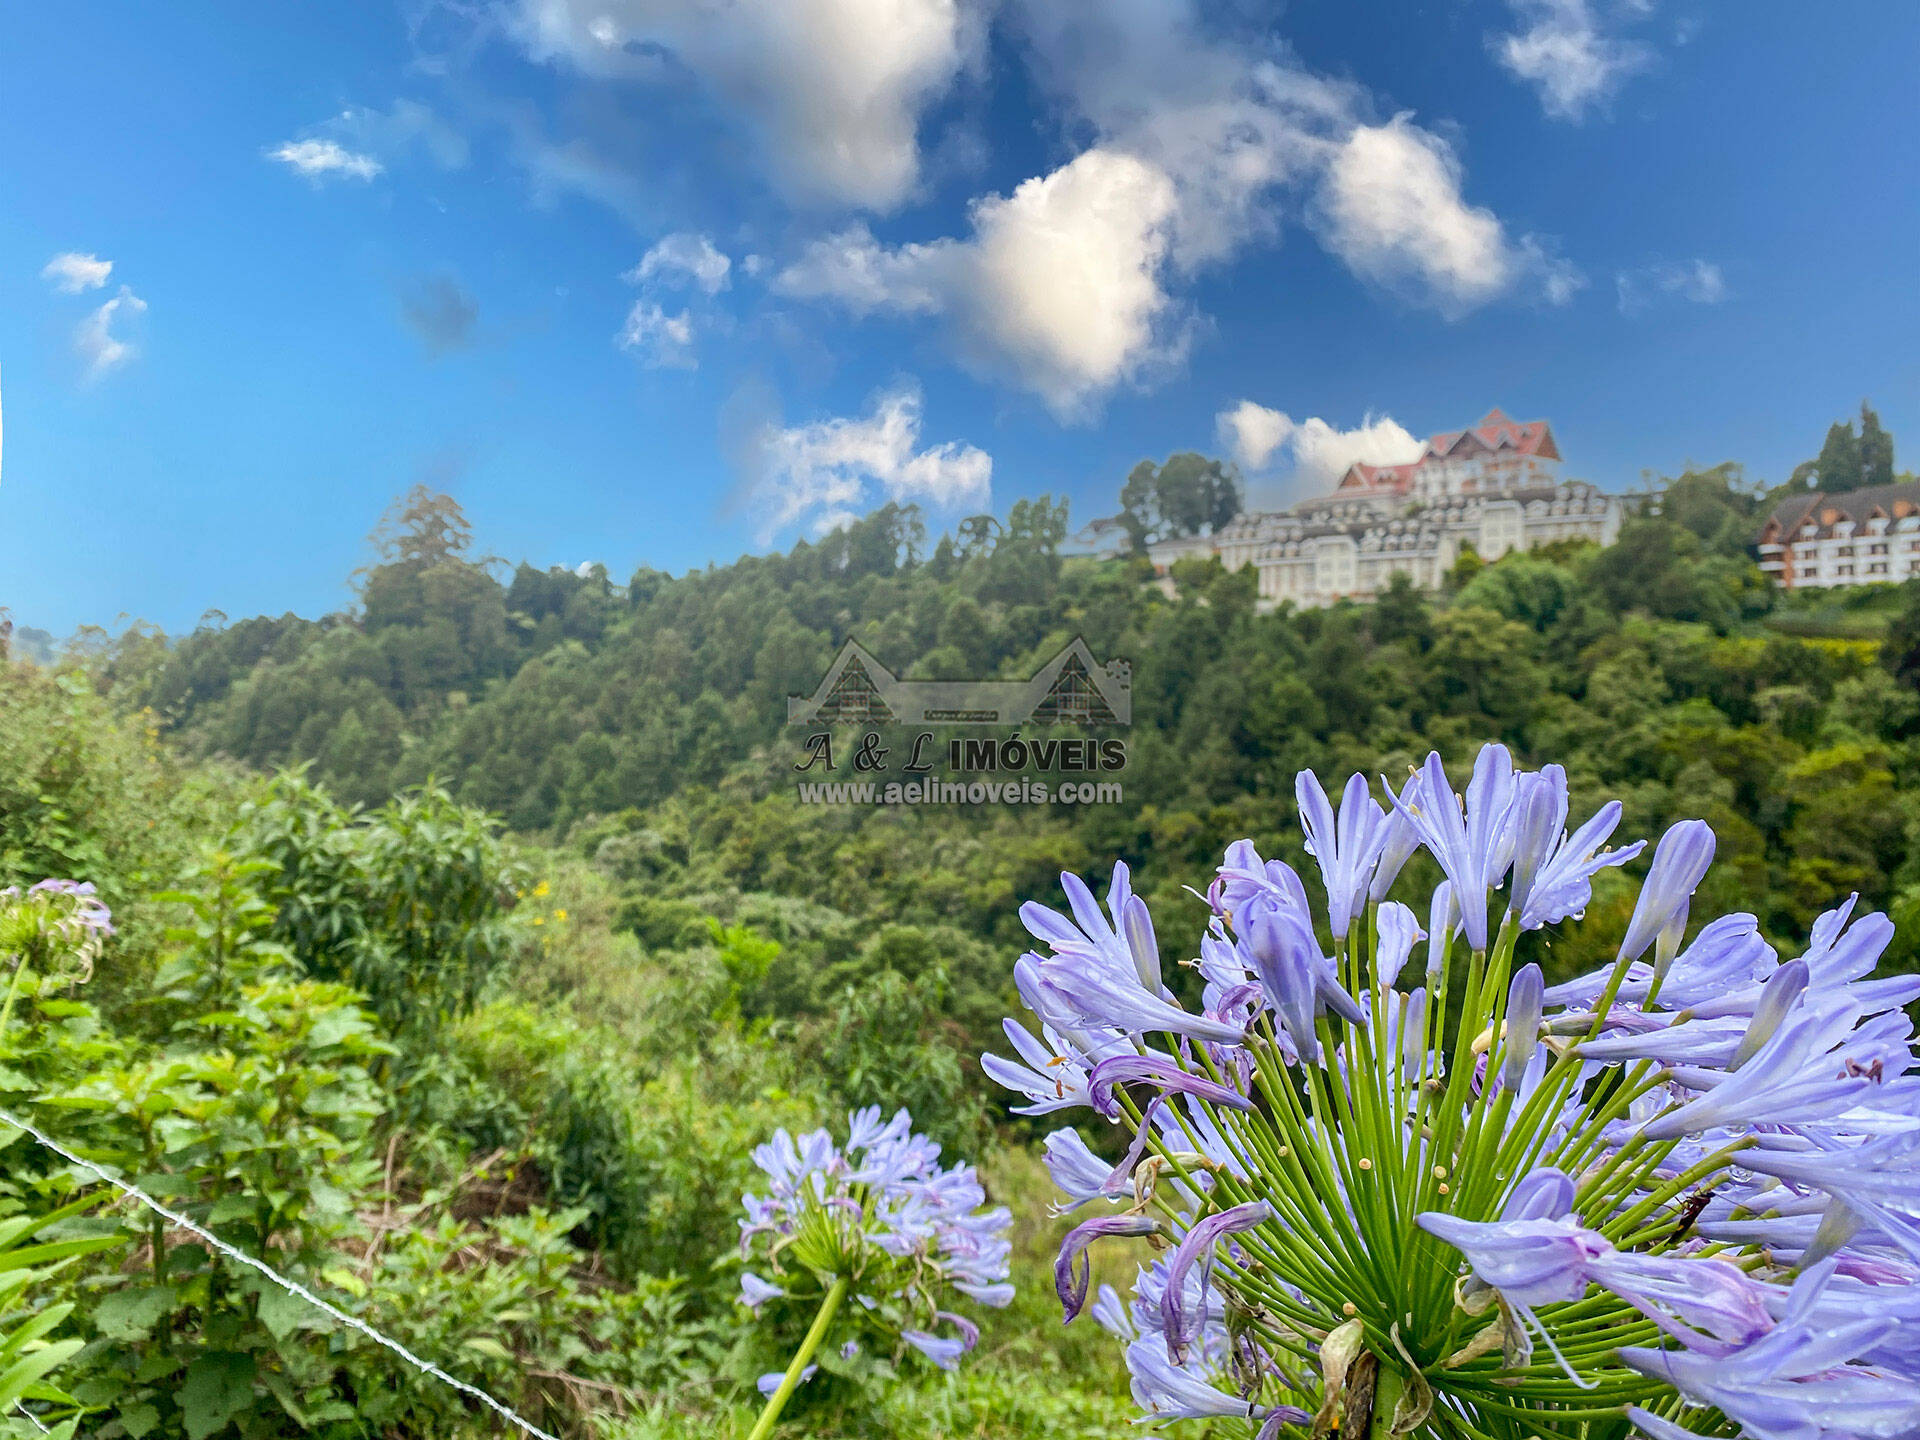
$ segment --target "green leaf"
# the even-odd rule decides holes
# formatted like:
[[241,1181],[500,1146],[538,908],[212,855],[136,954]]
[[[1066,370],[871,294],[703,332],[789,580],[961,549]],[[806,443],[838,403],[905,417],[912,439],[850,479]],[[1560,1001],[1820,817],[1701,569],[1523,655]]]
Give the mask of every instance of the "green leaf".
[[144,1402],[127,1407],[118,1413],[117,1419],[131,1440],[139,1440],[157,1426],[160,1418],[157,1407],[149,1403]]
[[120,1290],[104,1298],[94,1309],[92,1317],[95,1325],[107,1339],[129,1341],[146,1338],[160,1321],[173,1312],[177,1304],[177,1295],[171,1287],[145,1287]]
[[512,1363],[516,1358],[513,1353],[498,1341],[488,1337],[474,1337],[464,1342],[466,1347],[490,1358]]
[[297,1296],[276,1286],[263,1286],[258,1297],[258,1318],[278,1342],[306,1322],[320,1322],[319,1328],[330,1328],[333,1322],[321,1312]]
[[51,1344],[22,1358],[0,1373],[0,1410],[9,1409],[43,1376],[84,1348],[83,1341],[69,1340]]
[[258,1201],[250,1195],[241,1194],[223,1197],[211,1207],[206,1222],[209,1226],[218,1226],[235,1220],[252,1219],[258,1211]]
[[189,1440],[203,1440],[226,1426],[232,1418],[251,1406],[257,1366],[251,1355],[233,1352],[213,1352],[199,1356],[189,1365],[177,1397]]

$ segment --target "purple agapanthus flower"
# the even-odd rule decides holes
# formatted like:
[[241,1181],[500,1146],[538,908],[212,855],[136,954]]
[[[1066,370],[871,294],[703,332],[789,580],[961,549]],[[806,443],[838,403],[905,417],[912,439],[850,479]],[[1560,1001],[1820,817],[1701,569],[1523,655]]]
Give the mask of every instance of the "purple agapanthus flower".
[[[1004,1206],[987,1207],[985,1190],[971,1165],[939,1166],[940,1144],[912,1130],[911,1116],[903,1108],[887,1119],[877,1105],[850,1113],[844,1147],[824,1128],[795,1137],[782,1129],[752,1154],[768,1181],[766,1193],[744,1195],[740,1245],[743,1258],[758,1256],[756,1269],[742,1272],[740,1302],[754,1312],[776,1297],[808,1294],[807,1276],[817,1287],[814,1302],[835,1280],[861,1279],[847,1313],[861,1333],[874,1334],[889,1348],[902,1341],[948,1369],[978,1334],[971,1322],[942,1308],[954,1293],[994,1307],[1010,1304],[1011,1214]],[[943,1339],[913,1326],[931,1312],[955,1327],[961,1339]]]
[[1679,941],[1687,924],[1690,901],[1712,862],[1716,842],[1712,829],[1701,820],[1687,820],[1676,823],[1661,837],[1619,952],[1621,959],[1636,960],[1651,946],[1656,946],[1655,971],[1664,974],[1668,963],[1679,952]]
[[1224,1392],[1213,1383],[1214,1367],[1198,1360],[1182,1364],[1174,1361],[1163,1338],[1157,1335],[1142,1336],[1126,1349],[1133,1399],[1146,1413],[1147,1422],[1156,1425],[1183,1419],[1233,1418],[1266,1420],[1277,1415],[1281,1423],[1303,1424],[1312,1418],[1306,1410],[1296,1406],[1270,1407]]
[[1074,1227],[1064,1239],[1055,1266],[1056,1289],[1063,1306],[1063,1320],[1070,1321],[1084,1308],[1091,1279],[1091,1265],[1085,1254],[1088,1247],[1097,1239],[1115,1237],[1138,1237],[1157,1233],[1161,1227],[1153,1217],[1140,1214],[1121,1214],[1096,1217]]
[[1163,1327],[1173,1356],[1178,1359],[1200,1330],[1199,1318],[1182,1305],[1187,1274],[1197,1266],[1200,1293],[1204,1301],[1219,1242],[1232,1234],[1257,1227],[1275,1216],[1272,1207],[1263,1201],[1254,1201],[1206,1216],[1194,1223],[1167,1261],[1166,1287],[1162,1302]]
[[1413,911],[1403,904],[1390,901],[1379,905],[1376,921],[1378,940],[1374,958],[1375,984],[1382,990],[1391,989],[1412,952],[1414,945],[1426,935]]
[[1513,798],[1512,758],[1503,745],[1487,745],[1478,753],[1463,807],[1452,788],[1437,752],[1429,755],[1420,772],[1421,785],[1417,800],[1396,799],[1396,808],[1407,817],[1448,878],[1470,948],[1483,951],[1488,944],[1487,893],[1504,878],[1499,861],[1509,807]]
[[1328,898],[1331,935],[1337,940],[1345,939],[1355,911],[1365,903],[1372,874],[1387,838],[1384,812],[1371,795],[1365,776],[1353,774],[1344,790],[1337,819],[1318,777],[1309,769],[1297,775],[1295,793],[1307,851],[1318,861]]
[[[1329,903],[1312,903],[1296,872],[1243,841],[1228,847],[1196,945],[1200,1011],[1181,975],[1156,969],[1161,946],[1123,876],[1100,907],[1069,886],[1071,914],[1029,918],[1048,951],[1017,963],[1015,985],[1043,1028],[1000,1073],[1033,1108],[1083,1104],[1116,1118],[1124,1084],[1149,1108],[1111,1169],[1072,1131],[1049,1137],[1047,1160],[1070,1204],[1103,1211],[1070,1233],[1055,1274],[1067,1316],[1086,1306],[1088,1246],[1101,1235],[1164,1235],[1160,1253],[1138,1269],[1130,1300],[1103,1288],[1097,1317],[1123,1344],[1144,1421],[1219,1418],[1269,1439],[1323,1407],[1339,1346],[1363,1346],[1402,1407],[1418,1406],[1407,1363],[1421,1364],[1436,1410],[1467,1433],[1505,1434],[1520,1398],[1543,1432],[1623,1410],[1657,1440],[1706,1429],[1687,1407],[1717,1406],[1746,1440],[1920,1440],[1920,1056],[1906,1005],[1920,996],[1920,977],[1875,975],[1893,926],[1844,902],[1819,918],[1800,957],[1782,962],[1751,913],[1711,918],[1684,944],[1715,841],[1704,823],[1683,820],[1661,841],[1615,964],[1547,988],[1557,954],[1613,950],[1615,940],[1575,932],[1597,872],[1640,854],[1639,842],[1609,850],[1622,810],[1611,801],[1569,835],[1567,776],[1554,766],[1519,772],[1502,746],[1483,747],[1462,798],[1432,755],[1380,812],[1367,786],[1348,780],[1335,807],[1316,778],[1299,776],[1295,795]],[[1422,846],[1446,877],[1431,895],[1404,906],[1387,896]],[[1421,935],[1426,916],[1425,984],[1397,988]],[[1438,1335],[1462,1350],[1434,1365],[1424,1347]],[[1584,1392],[1531,1380],[1556,1368]]]
[[1186,1071],[1163,1057],[1142,1055],[1119,1055],[1100,1062],[1094,1069],[1090,1082],[1090,1102],[1095,1110],[1111,1119],[1117,1119],[1121,1112],[1113,1094],[1121,1085],[1138,1083],[1155,1086],[1165,1093],[1184,1093],[1237,1109],[1253,1109],[1253,1102],[1245,1096],[1213,1081]]

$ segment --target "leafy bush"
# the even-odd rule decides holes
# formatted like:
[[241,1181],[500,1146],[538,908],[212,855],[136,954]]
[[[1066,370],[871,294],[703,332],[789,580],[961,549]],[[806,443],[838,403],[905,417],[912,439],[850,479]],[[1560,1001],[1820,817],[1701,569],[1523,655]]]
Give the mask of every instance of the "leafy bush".
[[528,879],[498,840],[494,822],[429,784],[369,812],[345,810],[298,774],[282,774],[241,807],[235,843],[242,853],[271,863],[262,887],[277,909],[271,935],[314,978],[352,984],[362,991],[390,1034],[428,1038],[449,1018],[468,1012],[519,941],[510,913]]

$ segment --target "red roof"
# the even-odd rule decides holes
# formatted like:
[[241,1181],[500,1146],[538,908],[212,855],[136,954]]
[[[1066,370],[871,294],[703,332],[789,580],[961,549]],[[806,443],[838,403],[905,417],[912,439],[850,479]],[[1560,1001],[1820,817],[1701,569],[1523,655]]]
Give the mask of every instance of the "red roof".
[[1415,472],[1429,461],[1475,453],[1508,450],[1516,454],[1555,460],[1561,459],[1547,420],[1516,422],[1496,407],[1468,430],[1436,433],[1428,438],[1418,459],[1398,465],[1378,466],[1355,462],[1343,476],[1338,488],[1343,490],[1366,489],[1388,486],[1402,491],[1410,486]]

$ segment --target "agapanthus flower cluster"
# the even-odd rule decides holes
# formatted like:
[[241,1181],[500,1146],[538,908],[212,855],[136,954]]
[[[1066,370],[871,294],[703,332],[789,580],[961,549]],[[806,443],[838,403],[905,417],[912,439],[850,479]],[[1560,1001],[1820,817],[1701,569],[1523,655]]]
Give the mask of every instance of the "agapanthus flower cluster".
[[[1089,1303],[1088,1248],[1106,1236],[1145,1237],[1154,1254],[1126,1300],[1103,1286],[1093,1315],[1121,1339],[1144,1420],[1224,1419],[1228,1430],[1463,1437],[1741,1435],[1763,1440],[1920,1437],[1920,1080],[1907,1005],[1920,997],[1920,977],[1873,974],[1894,927],[1847,901],[1818,919],[1801,954],[1782,959],[1749,913],[1698,921],[1691,904],[1714,855],[1715,835],[1702,821],[1678,822],[1658,842],[1611,964],[1549,986],[1547,941],[1583,919],[1596,873],[1638,857],[1641,843],[1605,849],[1622,817],[1617,801],[1570,829],[1566,775],[1557,765],[1521,773],[1500,745],[1480,750],[1463,796],[1433,755],[1396,790],[1352,777],[1335,807],[1312,772],[1298,776],[1295,796],[1324,907],[1291,866],[1235,843],[1208,889],[1191,982],[1168,983],[1152,918],[1121,864],[1102,903],[1078,877],[1064,876],[1068,914],[1030,903],[1022,917],[1040,946],[1018,961],[1015,980],[1038,1029],[1006,1022],[1017,1059],[986,1057],[988,1075],[1025,1095],[1024,1114],[1084,1109],[1122,1128],[1116,1164],[1068,1128],[1047,1137],[1047,1164],[1079,1221],[1065,1238],[1055,1276],[1068,1320]],[[1423,849],[1445,878],[1413,907],[1393,896],[1405,865]]]
[[[740,1303],[757,1313],[770,1302],[789,1298],[816,1308],[838,1285],[852,1305],[827,1311],[841,1317],[828,1353],[850,1362],[864,1352],[902,1353],[909,1347],[943,1369],[952,1369],[979,1338],[976,1323],[951,1308],[957,1295],[997,1308],[1009,1304],[1010,1212],[1004,1207],[985,1208],[986,1194],[972,1165],[939,1166],[940,1144],[912,1131],[909,1111],[900,1109],[887,1121],[877,1106],[850,1113],[844,1148],[823,1128],[795,1138],[782,1129],[752,1153],[755,1164],[769,1178],[767,1194],[745,1194],[739,1254],[754,1266],[741,1275]],[[761,1391],[772,1394],[783,1374],[761,1376]],[[801,1376],[809,1379],[815,1367],[808,1362]]]
[[69,983],[81,983],[88,979],[107,938],[115,933],[110,912],[91,883],[50,877],[21,890],[17,885],[0,888],[0,964],[9,972],[7,986],[10,995],[25,971]]

